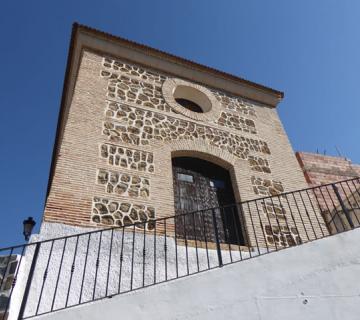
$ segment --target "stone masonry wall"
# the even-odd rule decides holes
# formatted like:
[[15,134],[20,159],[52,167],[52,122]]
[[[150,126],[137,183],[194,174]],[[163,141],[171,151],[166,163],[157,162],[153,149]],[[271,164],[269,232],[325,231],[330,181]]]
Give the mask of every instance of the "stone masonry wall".
[[[82,57],[72,101],[63,120],[63,129],[52,183],[45,209],[44,220],[85,227],[120,226],[135,222],[148,222],[146,229],[151,230],[151,220],[174,214],[174,202],[171,157],[177,154],[198,157],[221,164],[230,171],[236,200],[242,201],[306,187],[306,183],[279,118],[276,109],[241,97],[236,97],[214,88],[207,88],[214,96],[221,109],[219,113],[211,119],[195,120],[177,112],[166,101],[162,93],[164,80],[174,77],[147,67],[134,65],[125,61],[85,51]],[[257,231],[262,235],[265,228],[267,241],[270,245],[275,241],[284,246],[301,241],[301,234],[283,224],[278,231],[259,225]],[[263,212],[271,218],[280,217],[284,220],[287,214],[279,204],[264,203]]]

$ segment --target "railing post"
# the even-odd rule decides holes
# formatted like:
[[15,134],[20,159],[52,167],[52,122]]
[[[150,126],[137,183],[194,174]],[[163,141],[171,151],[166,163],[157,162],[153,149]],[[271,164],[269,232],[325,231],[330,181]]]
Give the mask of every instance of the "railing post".
[[215,237],[217,252],[219,262],[219,266],[222,267],[223,265],[221,250],[219,238],[218,231],[217,221],[216,220],[215,209],[211,209],[212,213],[213,226],[214,226]]
[[39,241],[36,245],[31,265],[29,272],[29,275],[26,284],[21,305],[19,312],[18,319],[19,320],[23,319],[24,314],[31,286],[34,273],[36,264],[38,257],[39,252],[41,243]]
[[354,229],[355,226],[354,225],[349,212],[342,199],[338,190],[337,186],[334,184],[332,184],[332,187],[343,211],[346,217],[351,228]]

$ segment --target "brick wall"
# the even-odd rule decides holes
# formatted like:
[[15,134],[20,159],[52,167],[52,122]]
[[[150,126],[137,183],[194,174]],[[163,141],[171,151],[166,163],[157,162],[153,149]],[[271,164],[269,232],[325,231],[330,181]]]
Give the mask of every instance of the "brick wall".
[[[354,164],[348,159],[341,157],[328,156],[317,154],[301,152],[297,152],[296,156],[309,186],[324,185],[329,185],[314,191],[317,202],[322,211],[323,219],[327,222],[328,228],[331,233],[336,233],[342,230],[348,230],[350,227],[349,217],[353,225],[360,226],[360,212],[359,208],[360,200],[360,180],[355,178],[360,177],[360,165]],[[327,184],[338,182],[345,181],[336,184],[336,187]],[[343,207],[348,212],[346,217]],[[336,188],[337,192],[333,189]]]
[[[56,222],[85,227],[122,225],[136,221],[145,221],[174,214],[174,203],[171,158],[178,155],[199,157],[219,164],[229,170],[237,202],[307,187],[306,182],[275,108],[228,94],[218,90],[188,83],[210,93],[215,107],[210,116],[192,118],[186,113],[177,112],[163,94],[165,82],[174,76],[161,73],[150,67],[141,67],[89,51],[84,51],[79,68],[72,100],[62,120],[63,129],[53,177],[45,208],[44,221]],[[256,227],[260,234],[262,228],[260,221]]]
[[349,179],[360,176],[360,165],[354,164],[348,159],[343,157],[339,157],[329,156],[319,154],[303,152],[296,152],[296,156],[301,167],[304,173],[306,179],[310,186],[313,186],[322,184],[326,184],[343,180]]

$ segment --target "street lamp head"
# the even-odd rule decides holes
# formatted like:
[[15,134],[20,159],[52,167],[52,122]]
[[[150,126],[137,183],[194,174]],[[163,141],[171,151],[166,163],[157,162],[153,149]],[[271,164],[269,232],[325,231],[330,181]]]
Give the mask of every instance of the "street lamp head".
[[34,227],[36,223],[33,219],[32,217],[28,217],[28,219],[24,220],[23,223],[23,234],[25,238],[26,241],[28,241],[32,232],[33,228]]

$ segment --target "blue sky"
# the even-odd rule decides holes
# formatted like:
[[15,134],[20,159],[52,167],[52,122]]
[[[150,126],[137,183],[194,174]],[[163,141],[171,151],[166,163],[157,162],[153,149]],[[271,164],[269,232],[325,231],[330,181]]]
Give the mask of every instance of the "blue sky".
[[295,150],[326,152],[333,155],[337,154],[335,145],[345,156],[360,164],[359,138],[360,132],[358,125],[360,116],[358,100],[360,69],[360,0],[304,0],[300,1],[234,0],[213,1],[209,0],[149,1],[126,0],[100,1],[3,1],[0,10],[1,62],[0,93],[1,122],[0,131],[0,204],[1,223],[0,247],[22,242],[22,220],[31,214],[38,222],[37,229],[40,224],[43,208],[53,145],[72,23],[77,22],[157,48],[274,88],[285,92],[285,98],[279,106],[279,113]]

